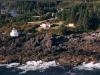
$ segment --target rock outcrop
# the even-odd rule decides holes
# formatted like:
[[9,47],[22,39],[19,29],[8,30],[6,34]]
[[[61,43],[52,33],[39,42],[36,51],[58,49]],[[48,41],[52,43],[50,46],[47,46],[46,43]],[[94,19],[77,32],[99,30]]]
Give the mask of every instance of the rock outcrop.
[[54,60],[62,65],[70,66],[74,66],[82,63],[83,62],[87,63],[91,61],[95,61],[93,62],[95,63],[99,62],[100,58],[100,37],[96,35],[95,35],[91,32],[92,33],[80,34],[73,34],[64,36],[58,35],[48,35],[50,34],[35,35],[29,34],[25,35],[21,35],[18,37],[11,37],[6,35],[0,34],[0,63],[4,64],[5,63],[9,63],[16,62],[25,63],[27,61],[35,60],[35,61],[39,60],[46,61],[50,61]]

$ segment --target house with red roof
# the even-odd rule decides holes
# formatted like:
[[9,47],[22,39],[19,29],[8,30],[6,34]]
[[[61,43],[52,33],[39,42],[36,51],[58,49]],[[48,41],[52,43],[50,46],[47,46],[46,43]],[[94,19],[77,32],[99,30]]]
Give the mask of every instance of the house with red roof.
[[74,27],[75,26],[74,22],[71,22],[67,25],[70,27]]
[[42,23],[40,26],[43,28],[50,28],[53,24],[53,23],[47,20],[47,21]]

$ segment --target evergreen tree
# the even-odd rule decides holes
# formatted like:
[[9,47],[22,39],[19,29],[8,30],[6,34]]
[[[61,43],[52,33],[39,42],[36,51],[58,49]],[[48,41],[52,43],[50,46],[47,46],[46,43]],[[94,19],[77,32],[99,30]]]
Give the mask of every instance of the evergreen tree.
[[79,17],[77,23],[78,30],[83,30],[83,23],[82,25],[83,21],[84,13],[85,11],[81,9],[80,8]]
[[66,12],[67,11],[63,10],[61,16],[62,14],[61,20],[64,21],[66,20]]
[[76,20],[76,15],[74,6],[71,10],[70,15],[70,22],[75,22]]
[[82,22],[83,26],[83,28],[86,32],[88,29],[89,21],[88,23],[89,19],[88,13],[89,15],[88,10],[85,10],[85,13],[83,19],[83,24]]

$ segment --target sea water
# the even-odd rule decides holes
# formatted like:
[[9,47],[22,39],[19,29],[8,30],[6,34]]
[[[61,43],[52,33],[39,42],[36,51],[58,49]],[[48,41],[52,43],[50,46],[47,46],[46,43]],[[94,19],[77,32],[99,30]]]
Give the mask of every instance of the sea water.
[[85,64],[84,62],[80,65],[72,67],[62,66],[58,63],[57,63],[54,61],[47,62],[43,62],[40,60],[38,61],[30,61],[26,62],[26,64],[15,63],[5,64],[0,64],[0,75],[100,75],[100,63],[97,63],[95,64],[92,62]]

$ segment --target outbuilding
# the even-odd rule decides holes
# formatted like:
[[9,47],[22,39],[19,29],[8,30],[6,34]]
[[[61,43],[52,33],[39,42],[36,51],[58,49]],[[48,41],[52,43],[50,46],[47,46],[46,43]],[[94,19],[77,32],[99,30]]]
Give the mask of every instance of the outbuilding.
[[74,27],[75,26],[74,22],[71,22],[67,25],[70,27]]
[[47,22],[43,22],[40,26],[44,28],[49,28],[54,24],[52,22],[46,21]]
[[16,29],[14,27],[10,33],[10,36],[16,37],[20,36],[19,35]]

